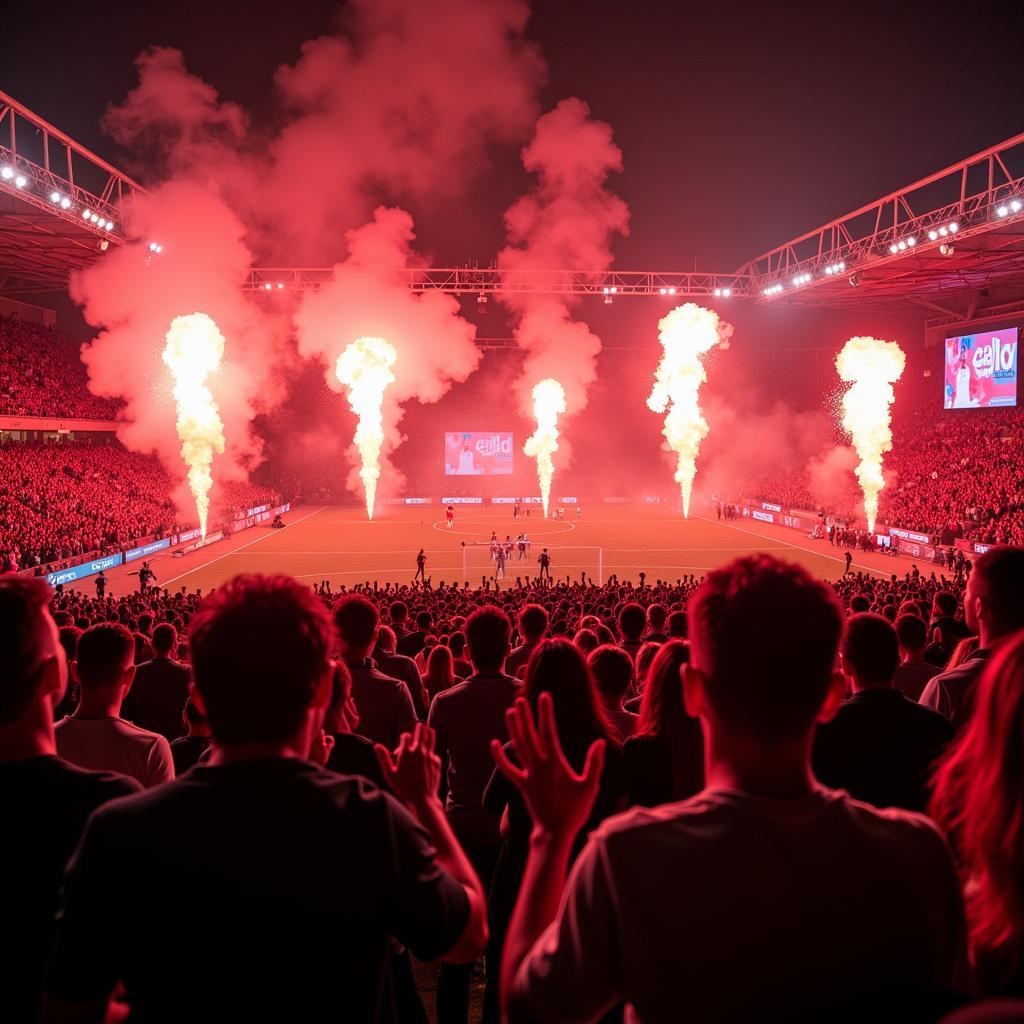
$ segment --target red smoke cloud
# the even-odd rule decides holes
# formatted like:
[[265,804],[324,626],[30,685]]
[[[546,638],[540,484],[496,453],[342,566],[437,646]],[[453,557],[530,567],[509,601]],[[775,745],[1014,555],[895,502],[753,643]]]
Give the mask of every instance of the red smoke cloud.
[[[161,358],[166,333],[174,317],[200,311],[214,318],[226,340],[224,361],[209,383],[225,427],[227,451],[215,461],[214,479],[243,479],[260,458],[260,442],[250,429],[255,414],[272,407],[282,396],[277,383],[282,362],[288,358],[280,326],[241,289],[252,261],[241,222],[214,192],[192,183],[172,183],[140,198],[131,211],[128,229],[144,241],[120,248],[72,278],[71,291],[89,323],[101,328],[93,342],[82,349],[94,393],[125,398],[126,404],[118,436],[131,449],[156,452],[178,480],[184,476],[169,373]],[[145,240],[160,239],[164,252],[152,256]],[[180,507],[189,511],[191,503],[184,489],[176,495]]]
[[[400,350],[401,360],[388,411],[389,443],[397,444],[402,400],[436,401],[453,380],[464,380],[479,361],[471,327],[458,318],[455,301],[441,294],[413,297],[392,273],[411,259],[412,219],[399,211],[379,211],[372,224],[356,231],[381,201],[433,202],[458,195],[471,175],[482,169],[489,145],[520,141],[533,123],[544,66],[536,49],[523,38],[529,8],[518,0],[356,0],[346,5],[338,33],[306,42],[295,64],[277,68],[275,82],[280,102],[271,117],[255,118],[188,70],[182,52],[156,46],[137,57],[138,86],[104,115],[105,130],[134,157],[131,168],[155,189],[121,218],[144,242],[113,253],[74,280],[73,295],[100,333],[85,355],[94,392],[126,398],[121,437],[132,448],[157,451],[180,477],[174,406],[159,355],[172,317],[201,310],[215,319],[227,341],[224,366],[210,382],[224,421],[229,456],[215,463],[214,476],[241,472],[260,457],[251,420],[281,399],[281,370],[293,352],[281,343],[281,319],[246,298],[241,286],[251,264],[284,261],[289,265],[335,262],[353,247],[330,285],[303,305],[297,317],[302,354],[328,356],[337,340],[367,334],[388,337]],[[146,243],[154,237],[164,246],[162,256],[147,260]]]
[[[438,402],[454,382],[465,381],[478,366],[482,353],[475,343],[476,328],[461,317],[457,300],[442,291],[411,292],[401,269],[417,265],[411,246],[415,237],[411,215],[400,209],[380,207],[375,211],[373,221],[347,233],[348,260],[335,266],[330,281],[318,291],[306,293],[294,318],[300,355],[324,361],[327,385],[336,392],[344,391],[335,374],[336,360],[348,344],[363,336],[382,337],[396,348],[395,380],[386,393],[384,407],[385,442],[382,454],[382,492],[396,489],[402,478],[386,458],[403,440],[399,427],[404,403],[413,398],[424,403]],[[352,467],[346,484],[353,493],[360,494],[359,459],[354,447],[348,453]]]
[[[616,234],[628,234],[629,212],[625,202],[604,187],[610,173],[622,170],[622,153],[612,140],[611,126],[591,118],[588,105],[577,98],[564,100],[537,121],[534,137],[522,153],[523,166],[538,177],[536,189],[520,198],[504,215],[509,244],[499,255],[498,266],[504,271],[550,271],[560,268],[605,271],[612,263],[611,243]],[[517,388],[524,413],[532,415],[531,389],[536,382],[551,376],[565,387],[568,415],[579,411],[586,406],[588,388],[595,378],[600,339],[584,324],[573,319],[572,312],[578,301],[568,297],[505,292],[500,299],[518,318],[514,336],[527,354]]]

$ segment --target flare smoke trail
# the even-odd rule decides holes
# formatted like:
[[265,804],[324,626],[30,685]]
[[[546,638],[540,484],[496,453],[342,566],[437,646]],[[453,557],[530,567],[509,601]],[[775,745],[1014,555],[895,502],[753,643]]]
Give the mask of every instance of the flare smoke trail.
[[206,378],[219,368],[224,352],[225,340],[215,322],[204,313],[195,313],[173,319],[168,331],[162,357],[174,379],[173,393],[177,404],[177,431],[181,444],[181,454],[188,467],[188,482],[194,498],[202,536],[206,536],[214,454],[223,454],[225,446],[223,426],[217,405],[206,383]]
[[[387,367],[394,379],[381,387],[383,402],[377,427],[383,434],[375,453],[380,469],[374,480],[393,492],[401,486],[401,477],[386,458],[404,440],[399,429],[404,403],[413,398],[424,403],[438,402],[454,382],[463,382],[478,366],[482,352],[475,343],[475,328],[460,316],[458,301],[440,291],[411,292],[403,269],[415,264],[413,220],[404,210],[380,207],[375,212],[373,221],[345,235],[350,257],[333,268],[331,278],[318,291],[306,293],[294,317],[300,356],[319,359],[327,368],[326,379],[332,389],[339,392],[345,386],[336,372],[339,356],[348,340],[386,338],[396,357]],[[358,448],[349,452],[354,470],[347,479],[349,490],[367,492],[364,453]]]
[[396,379],[392,371],[397,359],[397,352],[391,344],[382,338],[362,337],[348,345],[338,358],[335,371],[338,381],[347,388],[350,406],[359,419],[353,440],[361,458],[359,474],[364,487],[368,517],[373,518],[377,485],[380,475],[380,455],[385,438],[382,409],[385,391]]
[[[604,187],[609,174],[622,169],[622,151],[613,143],[610,125],[591,118],[588,106],[578,98],[565,99],[538,120],[534,137],[522,153],[524,167],[539,177],[535,189],[518,200],[504,214],[509,243],[499,255],[498,265],[510,283],[523,275],[531,280],[557,266],[602,272],[612,265],[611,241],[615,234],[628,234],[629,209],[623,201]],[[557,415],[579,413],[586,405],[589,385],[594,382],[601,341],[586,325],[573,319],[574,300],[553,296],[508,289],[499,300],[516,315],[515,337],[526,356],[516,387],[524,415],[544,416],[524,453],[537,456],[541,489],[550,495],[553,453],[558,449]],[[565,439],[559,461],[566,462]],[[538,385],[545,384],[538,402]]]
[[693,485],[696,473],[696,461],[700,446],[709,429],[699,404],[700,385],[708,379],[702,358],[718,345],[726,349],[734,327],[720,319],[716,313],[693,303],[686,303],[667,314],[658,324],[663,354],[655,375],[655,383],[647,402],[649,408],[655,413],[666,413],[663,431],[668,449],[677,454],[676,481],[680,484],[684,517],[688,517]]
[[558,418],[566,409],[565,391],[558,381],[548,378],[539,382],[533,389],[533,406],[537,428],[531,437],[524,444],[524,454],[536,458],[544,515],[548,517],[551,486],[554,470],[553,455],[558,449]]
[[869,531],[873,533],[878,511],[878,497],[885,484],[882,467],[884,454],[892,449],[892,440],[890,407],[896,398],[892,384],[901,378],[905,365],[905,354],[897,343],[866,337],[855,337],[848,340],[836,359],[836,368],[841,379],[852,384],[842,398],[843,413],[842,425],[849,434],[860,461],[855,471],[864,495],[864,508]]

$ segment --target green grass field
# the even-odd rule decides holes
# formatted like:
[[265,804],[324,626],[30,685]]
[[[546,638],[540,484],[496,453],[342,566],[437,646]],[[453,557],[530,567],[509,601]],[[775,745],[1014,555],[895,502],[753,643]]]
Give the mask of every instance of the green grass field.
[[[364,582],[410,582],[415,572],[415,553],[423,546],[428,557],[427,572],[433,584],[463,580],[463,542],[486,542],[494,531],[503,538],[525,529],[531,540],[530,554],[521,562],[517,554],[507,567],[505,585],[513,584],[517,575],[534,576],[538,570],[536,559],[542,546],[550,547],[553,576],[579,578],[582,571],[597,582],[599,576],[598,547],[603,555],[603,575],[637,582],[641,570],[650,581],[704,573],[742,555],[761,550],[802,564],[819,577],[834,578],[843,572],[842,552],[794,530],[749,521],[721,522],[698,515],[686,520],[669,508],[656,506],[586,506],[579,520],[568,506],[565,521],[545,520],[538,513],[514,522],[510,507],[458,507],[454,529],[448,530],[441,507],[385,507],[372,523],[358,507],[298,507],[286,516],[287,529],[274,531],[262,526],[178,559],[166,554],[151,561],[161,586],[208,589],[242,572],[285,573],[311,583],[329,578],[333,588]],[[908,560],[856,553],[855,567],[886,574],[906,571]],[[487,546],[470,549],[468,580],[479,585],[482,575],[494,575]],[[111,594],[135,589],[134,564],[111,572]],[[79,586],[91,591],[93,581],[86,579]]]

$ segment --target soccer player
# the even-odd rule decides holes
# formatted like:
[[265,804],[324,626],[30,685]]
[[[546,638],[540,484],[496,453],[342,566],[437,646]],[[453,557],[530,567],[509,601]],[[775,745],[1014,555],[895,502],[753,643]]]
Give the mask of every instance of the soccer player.
[[96,597],[101,600],[104,599],[108,579],[102,571],[101,571],[95,579]]
[[513,515],[514,521],[518,520],[520,513],[520,507],[518,502],[515,502],[513,509]]
[[139,587],[140,593],[145,593],[152,582],[156,582],[157,578],[155,573],[151,568],[148,561],[144,561],[142,567],[138,572],[139,580]]
[[450,504],[447,508],[446,512],[447,526],[448,530],[452,528],[454,523],[454,506]]
[[425,584],[425,566],[427,559],[423,548],[421,548],[416,557],[417,570],[414,578],[414,582],[421,579]]
[[540,566],[540,578],[542,579],[546,576],[549,581],[551,580],[550,567],[551,561],[546,546],[537,560]]

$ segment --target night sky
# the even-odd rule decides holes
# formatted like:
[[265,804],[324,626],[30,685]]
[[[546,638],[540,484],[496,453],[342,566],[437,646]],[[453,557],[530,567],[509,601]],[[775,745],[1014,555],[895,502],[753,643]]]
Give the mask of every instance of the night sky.
[[[587,99],[595,116],[610,122],[625,156],[626,171],[610,183],[632,208],[632,236],[617,244],[617,267],[631,269],[732,271],[746,259],[850,209],[1021,131],[1024,84],[1024,4],[988,3],[974,16],[966,7],[914,4],[708,4],[547,0],[533,4],[528,34],[541,48],[549,68],[543,107],[571,94]],[[183,49],[190,70],[257,115],[273,119],[271,79],[277,64],[294,61],[302,41],[334,30],[338,5],[324,0],[155,4],[109,0],[100,6],[12,4],[5,9],[0,87],[77,139],[117,163],[121,156],[97,124],[108,101],[121,99],[136,82],[132,57],[150,44]],[[415,210],[422,243],[442,262],[489,261],[504,239],[499,215],[525,186],[515,151],[494,153],[492,167],[459,202],[461,217],[448,210]]]

